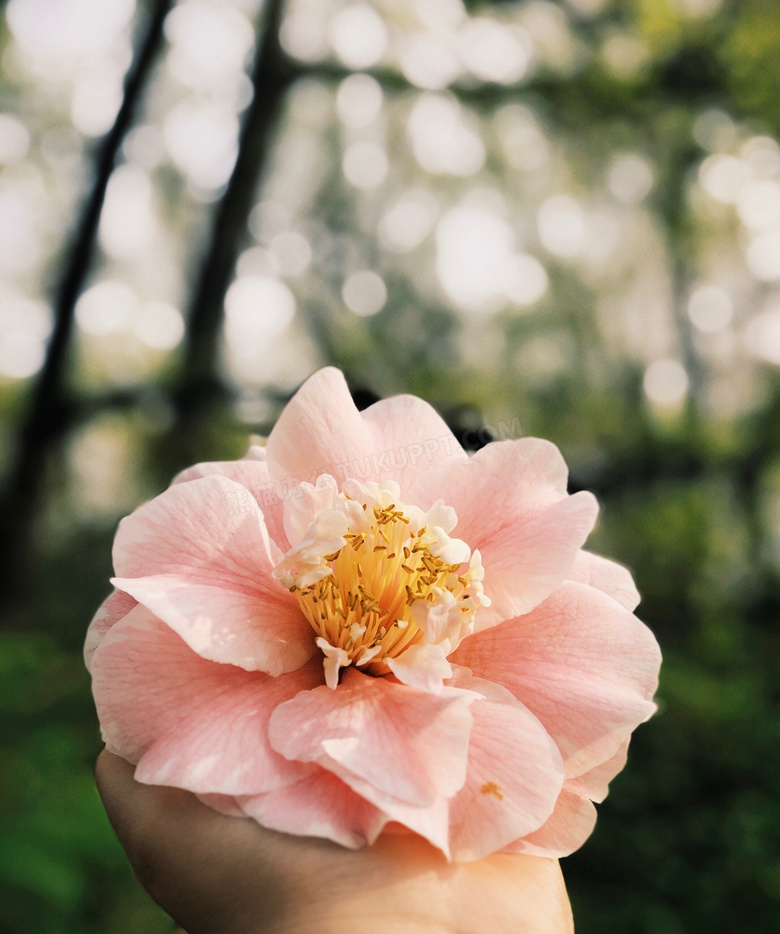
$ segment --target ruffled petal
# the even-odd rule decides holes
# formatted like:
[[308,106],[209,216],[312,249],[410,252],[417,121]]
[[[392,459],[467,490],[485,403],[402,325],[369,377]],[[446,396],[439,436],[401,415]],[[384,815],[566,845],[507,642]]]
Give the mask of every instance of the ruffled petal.
[[559,797],[554,812],[544,825],[538,830],[504,848],[503,852],[520,853],[546,858],[561,858],[569,855],[581,847],[593,831],[597,818],[596,810],[591,801],[564,790]]
[[567,778],[583,774],[614,756],[636,726],[650,717],[656,708],[651,699],[657,687],[660,651],[650,630],[617,602],[589,586],[567,581],[535,611],[466,638],[450,660],[471,669],[475,675],[504,685],[535,714],[555,740],[564,758]]
[[447,859],[451,858],[449,839],[450,831],[449,815],[450,799],[439,797],[432,804],[425,806],[417,806],[379,790],[369,783],[351,774],[348,779],[350,787],[363,799],[379,809],[388,823],[386,832],[413,832],[427,840],[435,847],[440,850]]
[[[233,461],[205,462],[194,465],[180,472],[172,481],[172,485],[209,476],[221,476],[240,484],[257,503],[262,511],[269,535],[273,543],[279,551],[279,556],[289,549],[290,544],[285,533],[283,521],[283,510],[284,504],[279,492],[271,481],[265,457],[265,447],[253,446],[245,458]],[[235,496],[228,495],[226,504],[229,511],[243,512],[249,499],[243,491],[235,491]]]
[[129,595],[119,590],[114,590],[99,607],[88,628],[84,648],[84,660],[87,670],[91,671],[91,661],[95,650],[111,627],[137,605],[137,601]]
[[202,793],[214,792],[226,795],[252,794],[272,791],[298,781],[310,771],[311,767],[284,759],[270,747],[267,736],[268,721],[275,707],[303,690],[307,690],[322,684],[322,670],[318,664],[310,664],[276,679],[263,674],[249,678],[225,673],[223,689],[195,709],[173,728],[157,739],[140,759],[135,775],[136,780],[149,784],[174,786]]
[[621,744],[615,755],[581,775],[567,780],[565,784],[565,789],[573,793],[599,803],[607,797],[611,780],[623,769],[626,763],[630,737]]
[[581,549],[567,575],[567,579],[594,587],[610,596],[628,610],[633,611],[640,603],[640,596],[629,570],[618,563]]
[[279,706],[271,717],[269,735],[273,748],[289,759],[320,764],[350,785],[352,777],[366,782],[380,791],[417,806],[428,806],[439,797],[449,797],[462,786],[465,779],[471,716],[467,707],[471,699],[451,690],[446,695],[434,695],[409,686],[365,675],[353,669],[346,669],[336,690],[324,687],[305,692]]
[[247,504],[246,512],[232,513],[226,504],[231,496],[246,489],[230,480],[215,475],[175,485],[121,522],[114,544],[115,585],[152,610],[203,657],[277,675],[301,667],[316,651],[312,632],[293,596],[271,577],[273,567],[262,513],[253,498]]
[[307,380],[285,407],[269,437],[266,448],[270,475],[278,490],[290,490],[303,481],[314,483],[320,474],[328,473],[341,483],[351,475],[347,468],[355,462],[362,463],[366,455],[370,458],[373,448],[373,441],[368,428],[354,404],[342,373],[335,368],[327,367],[318,371]]
[[564,581],[582,545],[593,527],[599,509],[595,499],[589,492],[566,496],[566,466],[556,446],[536,438],[492,443],[466,461],[448,469],[431,471],[419,479],[411,494],[424,509],[439,497],[456,511],[458,519],[455,533],[472,548],[480,551],[485,572],[484,589],[493,604],[479,611],[476,621],[478,629],[530,611],[547,597]]
[[413,489],[414,499],[424,509],[440,498],[456,510],[458,517],[457,535],[469,541],[489,528],[505,523],[508,509],[514,514],[529,513],[553,504],[567,496],[568,470],[559,449],[551,442],[534,438],[523,438],[515,440],[497,441],[486,446],[465,460],[446,464],[423,475]]
[[391,480],[398,483],[403,496],[410,489],[418,477],[433,468],[450,466],[467,459],[467,455],[442,418],[427,402],[410,395],[400,395],[377,402],[362,412],[362,417],[369,429],[373,444],[370,453],[371,475],[367,477],[363,471],[370,465],[356,465],[352,477],[362,480],[383,481]]
[[373,844],[388,820],[380,810],[369,803],[328,771],[314,767],[313,772],[297,783],[263,795],[237,799],[241,810],[267,828],[290,834],[325,838],[352,849]]
[[452,858],[463,861],[479,859],[501,849],[519,837],[539,828],[552,813],[563,784],[564,770],[561,756],[554,742],[537,718],[507,691],[497,685],[471,677],[460,669],[453,682],[461,687],[483,693],[483,698],[473,703],[470,709],[474,720],[470,739],[467,781],[450,803],[450,844]]
[[146,783],[172,785],[200,793],[247,794],[270,790],[300,780],[311,768],[285,760],[268,745],[267,722],[275,706],[299,692],[322,683],[321,669],[315,663],[278,679],[203,659],[189,648],[184,641],[145,608],[139,605],[108,632],[93,656],[93,692],[107,748],[138,765],[135,778]]

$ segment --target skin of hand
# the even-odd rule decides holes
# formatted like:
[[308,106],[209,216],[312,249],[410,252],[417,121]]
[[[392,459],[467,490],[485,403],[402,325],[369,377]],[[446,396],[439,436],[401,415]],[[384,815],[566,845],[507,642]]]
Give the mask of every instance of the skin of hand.
[[384,834],[372,847],[353,851],[324,840],[290,836],[262,828],[251,820],[220,815],[183,790],[140,784],[133,779],[134,765],[104,750],[97,763],[96,780],[107,814],[138,878],[152,897],[190,934],[410,934],[572,934],[574,929],[569,903],[558,861],[530,856],[499,854],[472,863],[448,863],[438,851],[417,836]]

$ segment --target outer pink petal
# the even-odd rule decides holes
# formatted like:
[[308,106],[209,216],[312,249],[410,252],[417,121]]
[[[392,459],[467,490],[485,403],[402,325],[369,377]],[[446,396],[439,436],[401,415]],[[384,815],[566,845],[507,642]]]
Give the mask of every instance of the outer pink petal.
[[598,509],[595,499],[589,492],[566,496],[566,467],[555,445],[536,439],[520,439],[490,444],[467,461],[449,469],[429,472],[418,481],[411,494],[423,508],[439,497],[456,510],[458,521],[454,533],[480,552],[485,570],[484,589],[493,602],[490,608],[479,610],[477,628],[529,612],[562,583],[593,526]]
[[320,667],[314,664],[278,679],[205,660],[191,650],[174,632],[140,605],[109,631],[93,656],[93,691],[105,742],[110,750],[138,764],[136,779],[153,784],[169,784],[200,793],[243,794],[257,793],[292,783],[308,772],[308,767],[285,760],[270,747],[267,737],[267,722],[275,706],[304,689],[322,682]]
[[309,378],[285,407],[270,435],[267,444],[267,458],[271,478],[280,488],[288,490],[301,481],[314,482],[319,474],[328,473],[340,483],[349,476],[346,466],[356,461],[360,462],[372,453],[373,443],[369,430],[353,402],[342,373],[334,368],[328,367],[318,371]]
[[[214,475],[225,477],[243,486],[260,507],[271,539],[280,551],[279,557],[289,549],[290,545],[285,534],[283,522],[283,503],[279,490],[275,489],[270,477],[265,457],[265,448],[256,446],[250,449],[251,454],[239,460],[229,461],[199,463],[180,472],[172,481],[172,485]],[[246,495],[240,491],[236,491],[236,497],[229,497],[228,508],[239,512],[244,511],[248,501]]]
[[350,784],[352,775],[380,791],[417,806],[427,806],[439,797],[449,797],[462,786],[465,778],[471,716],[468,709],[468,699],[453,691],[443,695],[433,695],[415,688],[366,675],[347,668],[336,691],[326,687],[303,693],[279,706],[271,717],[269,735],[273,748],[288,758],[305,762],[316,762]]
[[84,648],[84,659],[87,670],[91,670],[91,661],[95,650],[111,627],[137,605],[137,601],[129,595],[119,590],[114,590],[99,607],[88,628]]
[[114,569],[119,576],[139,578],[159,574],[196,574],[199,580],[214,580],[235,583],[244,588],[253,581],[257,571],[270,567],[268,555],[268,536],[262,512],[252,498],[246,501],[243,509],[237,512],[232,507],[236,495],[246,491],[244,487],[224,477],[213,475],[174,485],[138,509],[120,522],[113,549]]
[[596,802],[601,802],[607,797],[611,780],[623,769],[626,763],[630,737],[621,744],[616,754],[597,766],[582,775],[567,780],[564,787],[569,791]]
[[578,554],[568,574],[567,579],[592,586],[610,596],[627,609],[633,611],[640,602],[640,597],[629,570],[620,564],[595,554],[582,550]]
[[470,708],[474,721],[470,740],[467,782],[450,803],[451,834],[450,839],[452,858],[463,861],[479,859],[501,849],[513,841],[539,828],[552,813],[563,784],[564,770],[560,754],[555,744],[538,719],[506,690],[479,679],[468,677],[461,669],[456,682],[461,687],[482,692],[486,698],[476,701]]
[[316,650],[312,633],[295,600],[277,581],[273,580],[268,537],[261,512],[253,499],[247,505],[247,511],[235,515],[226,507],[227,498],[245,489],[227,478],[212,476],[177,484],[121,521],[114,544],[115,586],[132,595],[173,628],[198,654],[210,659],[276,675],[299,668]]
[[438,799],[430,806],[426,808],[416,808],[403,802],[396,801],[386,798],[382,804],[382,808],[385,814],[394,821],[426,839],[434,846],[441,850],[446,859],[451,859],[451,855],[449,843],[449,800],[442,798]]
[[382,831],[387,819],[378,809],[358,795],[336,777],[327,771],[315,768],[314,772],[297,783],[267,794],[237,799],[242,811],[267,828],[291,834],[326,838],[353,849],[372,844]]
[[561,794],[552,815],[540,829],[506,847],[503,852],[523,853],[548,858],[561,858],[569,855],[583,845],[593,831],[597,817],[595,808],[591,801],[564,790]]
[[202,704],[173,728],[154,742],[140,760],[135,776],[138,781],[158,785],[171,785],[202,793],[217,792],[227,796],[272,791],[298,780],[310,770],[307,766],[284,759],[271,748],[267,735],[268,721],[275,707],[303,690],[308,690],[322,683],[322,670],[319,664],[312,664],[277,678],[262,676],[262,684],[256,678],[233,678],[233,672],[225,672],[226,685],[221,692]]
[[376,481],[391,480],[398,482],[404,495],[418,478],[427,471],[439,466],[451,466],[467,459],[467,455],[442,418],[427,402],[410,395],[401,395],[379,401],[362,412],[362,417],[370,431],[372,439],[370,473],[367,477],[365,471],[368,465],[360,465],[352,474],[355,479]]
[[163,620],[196,652],[206,659],[235,665],[250,671],[264,671],[275,677],[299,668],[317,652],[313,632],[296,605],[269,598],[269,594],[258,587],[255,593],[241,593],[193,581],[185,575],[162,575],[137,579],[113,578],[111,582],[131,594]]
[[534,612],[466,638],[450,660],[472,669],[475,675],[503,684],[535,714],[555,740],[565,760],[567,778],[581,775],[615,755],[635,727],[653,714],[655,707],[651,700],[657,686],[660,652],[651,631],[613,599],[586,585],[567,581]]
[[458,513],[457,535],[470,542],[477,536],[485,533],[486,526],[501,525],[506,519],[508,509],[514,514],[528,513],[553,504],[567,496],[568,470],[559,449],[550,442],[533,437],[491,443],[464,461],[448,464],[425,475],[414,488],[418,504],[426,508],[440,497]]
[[[536,513],[518,518],[515,524],[498,529],[477,545],[480,550],[485,571],[484,588],[493,603],[488,609],[496,622],[526,613],[541,603],[563,582],[576,554],[592,529],[598,512],[597,502],[590,493],[580,492]],[[481,628],[489,614],[482,609],[477,616],[477,626]]]

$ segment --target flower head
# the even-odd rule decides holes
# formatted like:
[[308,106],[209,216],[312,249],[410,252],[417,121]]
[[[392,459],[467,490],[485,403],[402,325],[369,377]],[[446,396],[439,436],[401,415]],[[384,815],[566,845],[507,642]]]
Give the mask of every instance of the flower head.
[[107,747],[135,763],[138,781],[188,788],[214,807],[289,833],[322,836],[353,848],[371,842],[389,826],[421,834],[452,859],[475,859],[499,850],[558,856],[575,850],[589,834],[610,780],[623,766],[632,729],[651,715],[660,657],[653,635],[632,613],[639,599],[628,571],[581,549],[598,512],[590,493],[566,494],[566,467],[555,445],[535,439],[496,442],[469,458],[435,412],[415,396],[394,397],[357,413],[340,372],[327,368],[313,375],[284,410],[265,447],[255,447],[240,461],[196,465],[179,475],[168,490],[121,522],[114,545],[115,589],[93,620],[84,649]]

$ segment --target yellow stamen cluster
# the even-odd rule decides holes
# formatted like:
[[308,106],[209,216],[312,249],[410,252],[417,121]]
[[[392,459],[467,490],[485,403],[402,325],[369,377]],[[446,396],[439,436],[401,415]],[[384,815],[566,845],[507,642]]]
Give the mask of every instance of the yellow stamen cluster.
[[354,665],[372,664],[372,673],[382,673],[382,660],[396,657],[410,646],[422,640],[422,632],[413,620],[412,607],[419,600],[435,601],[437,592],[448,590],[462,603],[461,613],[473,612],[473,600],[465,592],[470,583],[469,576],[457,576],[459,565],[448,564],[430,550],[437,542],[426,526],[411,532],[409,519],[395,504],[363,506],[367,528],[359,532],[349,531],[344,535],[346,545],[324,558],[331,565],[331,574],[307,587],[290,586],[315,633],[333,646],[344,650]]

